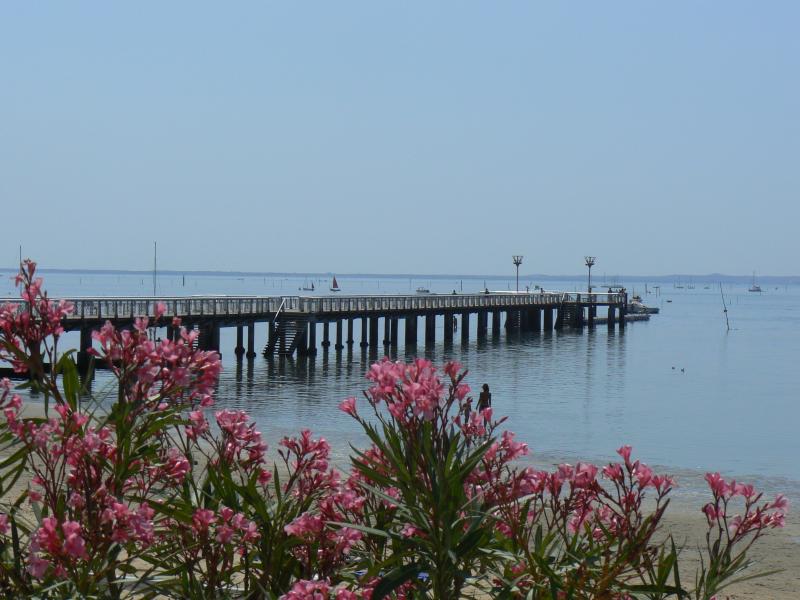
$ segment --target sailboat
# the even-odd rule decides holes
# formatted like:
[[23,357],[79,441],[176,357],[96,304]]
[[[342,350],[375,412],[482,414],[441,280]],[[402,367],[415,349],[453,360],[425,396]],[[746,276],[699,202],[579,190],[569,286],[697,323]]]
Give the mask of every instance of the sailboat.
[[755,272],[753,272],[753,275],[752,284],[748,290],[750,292],[758,292],[758,293],[762,292],[762,290],[760,286],[756,284],[755,277]]
[[314,291],[315,287],[313,281],[311,282],[310,287],[306,279],[303,286],[301,289],[304,291]]
[[341,290],[336,279],[335,274],[333,277],[332,283],[329,289],[330,289],[331,292],[337,292],[341,291]]

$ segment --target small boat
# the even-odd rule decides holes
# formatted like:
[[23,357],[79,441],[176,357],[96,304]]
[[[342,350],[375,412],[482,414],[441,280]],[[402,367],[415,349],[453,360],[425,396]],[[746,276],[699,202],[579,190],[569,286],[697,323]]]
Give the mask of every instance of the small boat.
[[309,287],[309,285],[307,281],[306,281],[301,289],[303,291],[314,291],[315,287],[313,281],[311,283]]
[[417,294],[426,295],[431,293],[430,289],[423,287],[419,287],[415,290]]
[[753,272],[753,275],[752,284],[748,290],[750,292],[754,292],[761,293],[762,291],[761,287],[757,284],[756,285],[755,276],[755,272]]
[[342,290],[339,286],[335,276],[333,276],[332,284],[331,284],[330,288],[329,288],[331,292],[338,292]]
[[638,295],[634,295],[631,300],[628,304],[628,313],[633,314],[658,314],[660,309],[656,307],[650,307],[643,304],[641,297]]

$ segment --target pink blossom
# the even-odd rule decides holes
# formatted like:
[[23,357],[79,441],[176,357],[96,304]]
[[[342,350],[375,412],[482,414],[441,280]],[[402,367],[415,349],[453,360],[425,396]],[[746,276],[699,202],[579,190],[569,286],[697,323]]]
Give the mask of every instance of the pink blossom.
[[46,572],[51,563],[47,560],[32,552],[28,559],[28,564],[27,569],[31,576],[39,580],[43,579]]
[[88,559],[88,555],[85,548],[85,543],[81,533],[81,528],[80,524],[74,521],[66,521],[62,524],[62,528],[64,535],[64,550],[70,555],[75,558]]
[[192,520],[194,529],[199,532],[207,531],[210,525],[216,521],[216,517],[213,511],[208,509],[197,509],[194,514]]
[[349,397],[341,402],[339,405],[339,409],[349,415],[353,417],[357,417],[356,404],[356,397]]

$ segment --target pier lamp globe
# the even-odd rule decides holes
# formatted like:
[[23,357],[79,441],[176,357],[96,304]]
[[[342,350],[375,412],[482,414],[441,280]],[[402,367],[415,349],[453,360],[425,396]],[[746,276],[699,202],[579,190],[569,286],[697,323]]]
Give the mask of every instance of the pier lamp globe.
[[585,256],[585,264],[588,268],[588,293],[592,294],[591,293],[592,289],[591,282],[591,270],[596,261],[596,257],[592,256]]
[[512,261],[516,268],[516,291],[519,292],[519,268],[522,263],[523,257],[522,255],[512,255]]

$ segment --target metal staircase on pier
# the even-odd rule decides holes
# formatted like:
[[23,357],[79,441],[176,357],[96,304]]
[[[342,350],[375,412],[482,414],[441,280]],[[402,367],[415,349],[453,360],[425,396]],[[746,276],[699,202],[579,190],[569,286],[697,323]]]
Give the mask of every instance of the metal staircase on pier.
[[306,339],[308,324],[308,317],[293,316],[290,318],[284,318],[276,322],[271,323],[270,326],[274,328],[274,334],[268,342],[263,351],[264,356],[270,356],[276,353],[281,356],[292,356],[296,350],[301,353],[305,352],[307,343]]

